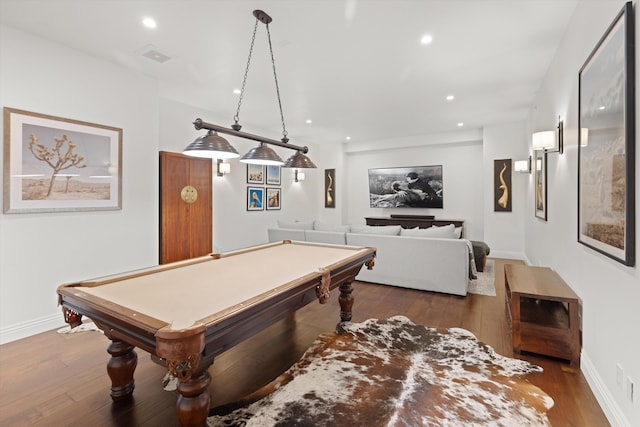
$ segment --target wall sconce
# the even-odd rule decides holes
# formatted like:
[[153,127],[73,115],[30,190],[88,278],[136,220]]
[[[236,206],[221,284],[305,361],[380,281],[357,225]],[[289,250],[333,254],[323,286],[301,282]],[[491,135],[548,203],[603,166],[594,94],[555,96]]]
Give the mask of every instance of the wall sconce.
[[580,141],[579,143],[581,147],[585,147],[588,146],[588,142],[589,130],[588,128],[581,128],[580,131]]
[[514,162],[514,171],[516,172],[527,173],[531,173],[531,166],[532,158],[530,155],[527,160],[518,160]]
[[222,159],[217,159],[217,176],[221,177],[225,175],[230,173],[230,163],[223,163]]
[[300,182],[304,180],[305,178],[305,173],[303,172],[299,172],[298,169],[295,169],[294,176],[294,181],[296,182]]
[[563,121],[559,119],[558,125],[556,131],[544,131],[533,133],[532,138],[532,148],[534,151],[543,150],[548,153],[553,152],[563,153]]
[[[184,149],[183,154],[195,156],[220,159],[240,157],[236,149],[225,139],[217,134],[221,133],[259,142],[259,144],[241,157],[240,161],[247,164],[278,165],[284,167],[317,168],[306,155],[308,148],[289,144],[284,119],[269,28],[272,18],[262,10],[254,10],[253,15],[256,19],[242,86],[233,124],[228,128],[205,122],[198,118],[193,123],[196,129],[205,129],[210,131],[205,137],[199,137]],[[240,131],[242,127],[239,123],[239,115],[256,35],[259,21],[265,25],[270,53],[283,132],[283,136],[280,141]],[[297,151],[288,160],[283,161],[273,149],[267,145],[273,145]]]

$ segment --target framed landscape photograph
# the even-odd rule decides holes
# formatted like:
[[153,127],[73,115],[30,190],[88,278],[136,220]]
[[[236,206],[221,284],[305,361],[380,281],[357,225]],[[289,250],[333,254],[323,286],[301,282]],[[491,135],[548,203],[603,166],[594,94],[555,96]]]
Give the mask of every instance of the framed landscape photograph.
[[635,110],[634,93],[635,87],[633,10],[631,2],[627,2],[589,56],[579,72],[579,114],[578,175],[578,241],[583,244],[627,266],[635,266]]
[[254,184],[264,184],[264,165],[247,164],[247,183]]
[[266,207],[267,210],[277,210],[281,209],[281,188],[274,188],[266,187],[266,198],[267,202]]
[[534,205],[535,217],[547,221],[547,154],[545,150],[535,150],[533,153],[533,160],[532,164],[534,176]]
[[390,168],[368,169],[370,207],[389,208],[443,208],[443,185],[442,164],[432,166],[398,167]]
[[247,187],[247,211],[260,211],[264,210],[264,188],[260,187]]
[[266,165],[266,185],[281,185],[281,167],[276,165]]
[[122,129],[113,127],[4,107],[4,183],[3,212],[8,213],[24,213],[74,211],[117,210],[122,208]]

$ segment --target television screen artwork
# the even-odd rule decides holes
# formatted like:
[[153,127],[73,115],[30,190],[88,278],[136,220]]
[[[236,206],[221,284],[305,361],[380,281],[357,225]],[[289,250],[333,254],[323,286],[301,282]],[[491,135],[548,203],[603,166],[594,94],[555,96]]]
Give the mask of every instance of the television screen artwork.
[[443,190],[442,165],[429,166],[391,168],[369,169],[368,174],[369,180],[370,206],[378,208],[443,208]]

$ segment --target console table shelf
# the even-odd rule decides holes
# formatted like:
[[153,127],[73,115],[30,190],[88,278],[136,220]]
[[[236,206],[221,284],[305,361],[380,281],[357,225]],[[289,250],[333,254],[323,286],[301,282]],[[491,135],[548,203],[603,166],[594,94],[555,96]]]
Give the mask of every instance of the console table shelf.
[[571,365],[579,366],[581,349],[580,336],[580,299],[557,273],[546,267],[507,264],[504,269],[505,277],[506,303],[508,307],[512,333],[514,354],[526,351],[561,358],[570,361]]

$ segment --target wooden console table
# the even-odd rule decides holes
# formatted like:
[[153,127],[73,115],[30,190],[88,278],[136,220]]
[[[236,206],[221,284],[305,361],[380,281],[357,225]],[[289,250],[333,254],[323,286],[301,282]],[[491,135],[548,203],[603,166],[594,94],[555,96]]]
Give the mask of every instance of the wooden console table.
[[464,225],[464,220],[456,220],[436,219],[432,217],[403,215],[395,216],[389,217],[365,217],[366,225],[375,226],[400,225],[403,228],[428,228],[432,226],[443,226],[452,224],[456,227],[460,227]]
[[509,310],[513,341],[513,352],[519,354],[524,351],[556,357],[569,360],[572,366],[579,366],[581,349],[580,334],[580,299],[557,273],[546,267],[535,267],[523,265],[505,264],[505,279],[506,301]]

